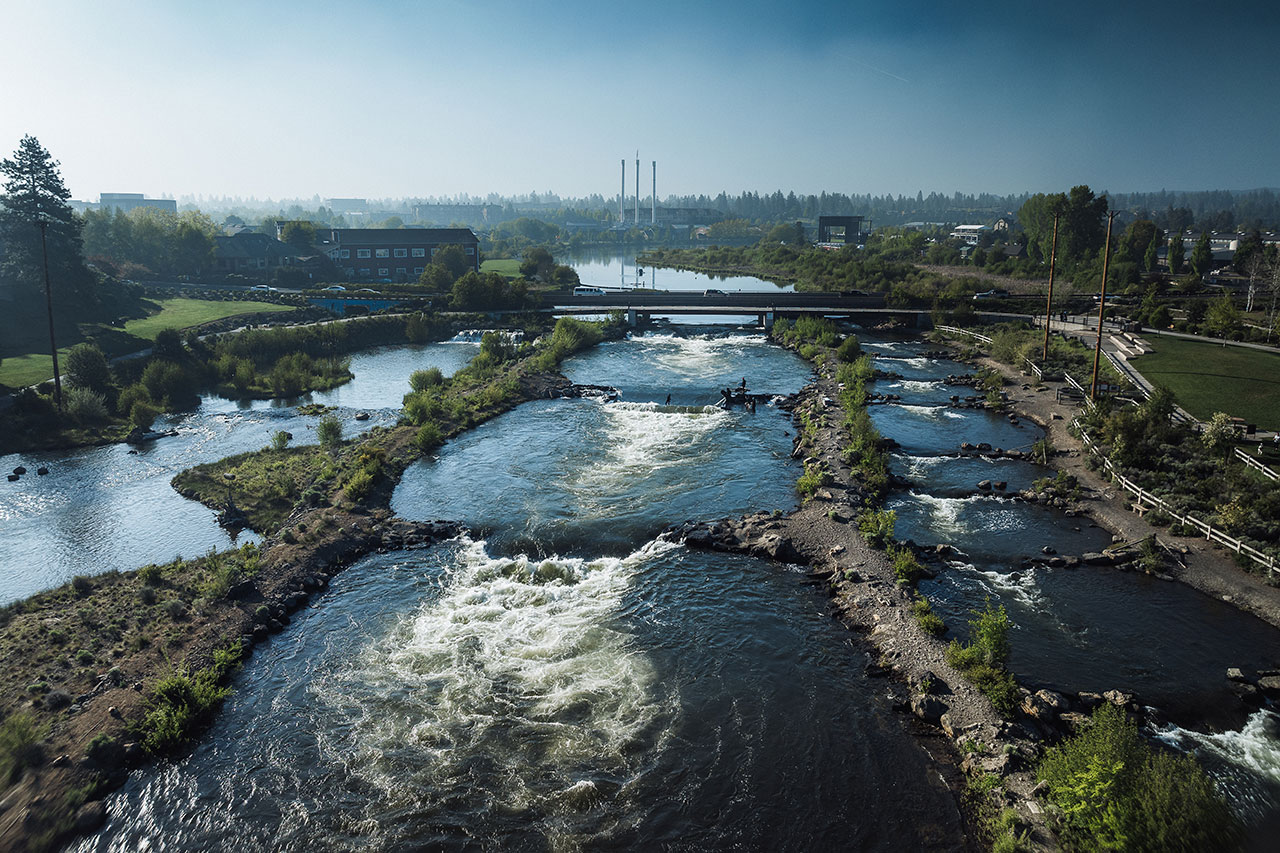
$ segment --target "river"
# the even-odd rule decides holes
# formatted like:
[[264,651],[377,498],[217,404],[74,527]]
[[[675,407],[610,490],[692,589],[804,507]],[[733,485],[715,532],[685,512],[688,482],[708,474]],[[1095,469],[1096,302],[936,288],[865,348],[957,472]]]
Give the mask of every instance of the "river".
[[[791,422],[772,406],[750,413],[716,409],[717,390],[746,378],[754,391],[787,395],[808,381],[807,365],[752,333],[675,327],[577,355],[563,366],[571,380],[620,388],[620,400],[559,400],[528,403],[453,440],[408,470],[392,501],[403,517],[457,519],[472,526],[472,537],[423,550],[369,556],[334,579],[331,592],[256,652],[212,729],[189,756],[136,772],[109,804],[111,822],[78,850],[330,849],[675,847],[687,848],[955,849],[961,836],[953,801],[877,682],[862,675],[868,659],[799,571],[737,556],[691,551],[655,539],[668,524],[794,507]],[[863,344],[903,378],[877,383],[904,403],[872,408],[877,427],[900,442],[892,466],[913,485],[889,495],[901,538],[954,544],[962,554],[921,589],[958,635],[969,612],[988,598],[1006,605],[1014,621],[1012,669],[1024,683],[1066,690],[1132,689],[1177,720],[1156,734],[1171,744],[1196,750],[1263,838],[1280,804],[1280,750],[1275,714],[1260,711],[1245,721],[1222,721],[1225,667],[1263,668],[1280,660],[1280,632],[1180,585],[1105,569],[1052,570],[1021,565],[1047,545],[1066,555],[1100,548],[1110,537],[1082,519],[1001,496],[974,496],[978,479],[1007,479],[1013,492],[1047,473],[1028,461],[960,459],[960,441],[1027,448],[1042,432],[984,412],[950,409],[944,377],[965,366],[924,356],[923,344],[867,333]],[[133,455],[118,447],[4,457],[4,466],[49,464],[49,477],[27,476],[0,493],[0,589],[9,601],[70,578],[228,545],[208,510],[174,495],[167,481],[187,465],[265,446],[278,428],[309,442],[314,420],[296,415],[296,401],[247,404],[209,397],[197,411],[164,422],[180,432]],[[413,369],[434,365],[451,374],[477,350],[473,342],[375,350],[352,358],[355,382],[311,399],[336,406],[351,430],[356,410],[390,423]]]

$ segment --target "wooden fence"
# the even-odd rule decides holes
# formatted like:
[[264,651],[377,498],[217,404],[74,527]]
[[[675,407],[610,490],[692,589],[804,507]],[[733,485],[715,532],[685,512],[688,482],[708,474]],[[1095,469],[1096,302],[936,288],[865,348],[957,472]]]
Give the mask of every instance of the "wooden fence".
[[1073,423],[1079,431],[1082,441],[1089,451],[1100,458],[1104,468],[1113,481],[1135,496],[1138,505],[1157,508],[1180,523],[1197,530],[1207,539],[1222,544],[1247,557],[1268,570],[1268,578],[1273,577],[1280,564],[1280,559],[1260,551],[1216,529],[1210,524],[1191,516],[1180,513],[1160,498],[1152,494],[1124,476],[1119,469],[1101,450],[1088,435],[1077,418]]
[[1268,480],[1280,480],[1280,474],[1253,458],[1247,453],[1240,448],[1233,448],[1236,457],[1247,465],[1261,472]]

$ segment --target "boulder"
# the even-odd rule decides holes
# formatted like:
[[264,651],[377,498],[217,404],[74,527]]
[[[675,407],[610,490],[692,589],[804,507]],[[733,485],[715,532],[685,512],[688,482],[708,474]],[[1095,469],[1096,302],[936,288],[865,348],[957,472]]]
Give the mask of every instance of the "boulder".
[[74,822],[75,830],[80,833],[88,833],[100,827],[105,823],[107,815],[105,804],[102,800],[85,803],[75,814]]
[[949,712],[949,706],[940,699],[932,695],[923,695],[917,694],[912,697],[910,707],[913,714],[923,721],[935,725],[939,725],[943,714]]
[[1266,675],[1258,679],[1257,686],[1267,697],[1273,699],[1280,698],[1280,676],[1274,675]]
[[49,470],[46,466],[42,466],[37,469],[37,475],[44,476],[49,474]]
[[23,466],[19,465],[13,469],[13,473],[20,476],[27,473],[27,469]]
[[1136,698],[1134,694],[1118,690],[1110,690],[1102,694],[1105,700],[1118,707],[1127,707],[1133,704]]
[[1237,667],[1229,667],[1226,672],[1226,678],[1231,681],[1238,682],[1248,682],[1251,680],[1246,677],[1241,669]]
[[977,488],[981,491],[990,491],[992,488],[992,483],[990,479],[986,480],[982,480],[977,484]]

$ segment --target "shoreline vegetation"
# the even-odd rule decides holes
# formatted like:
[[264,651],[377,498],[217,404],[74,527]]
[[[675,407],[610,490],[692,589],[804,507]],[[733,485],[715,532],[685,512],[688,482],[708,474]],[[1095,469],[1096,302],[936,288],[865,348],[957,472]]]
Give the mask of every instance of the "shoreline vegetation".
[[266,449],[181,473],[175,481],[184,493],[224,510],[228,494],[244,506],[245,521],[265,536],[262,543],[126,572],[84,577],[0,609],[0,655],[7,676],[0,692],[0,804],[0,848],[17,851],[53,850],[73,835],[95,830],[107,819],[102,797],[123,783],[130,769],[185,749],[227,696],[226,680],[259,643],[289,624],[290,615],[327,587],[330,578],[373,549],[421,547],[456,536],[463,528],[450,521],[412,523],[396,518],[388,507],[394,487],[406,465],[450,438],[525,401],[574,391],[557,369],[564,357],[622,332],[619,323],[592,324],[563,317],[544,339],[517,347],[505,333],[487,333],[478,356],[452,379],[424,370],[411,377],[401,424],[343,440],[340,423],[318,429],[322,444],[314,448]]
[[202,393],[215,393],[235,400],[290,398],[337,387],[352,379],[346,355],[375,346],[440,341],[480,320],[478,316],[412,312],[342,320],[322,319],[300,325],[240,329],[232,333],[199,334],[199,330],[159,330],[149,356],[108,363],[103,352],[93,344],[80,344],[70,349],[64,363],[64,414],[54,408],[52,381],[20,392],[0,423],[0,454],[142,440],[157,416],[195,408]]
[[[815,364],[816,378],[795,397],[793,413],[797,428],[795,457],[804,459],[805,469],[796,486],[805,503],[791,515],[759,514],[741,519],[684,524],[666,533],[690,547],[739,552],[807,566],[812,577],[824,581],[841,621],[866,639],[874,658],[866,674],[896,678],[899,706],[937,734],[923,736],[922,745],[942,763],[958,765],[963,775],[950,781],[973,841],[996,850],[1067,849],[1176,849],[1180,839],[1211,839],[1223,850],[1239,845],[1242,829],[1194,758],[1172,755],[1138,736],[1135,721],[1145,713],[1136,696],[1120,691],[1067,694],[1021,687],[1007,669],[1010,621],[1003,608],[990,605],[973,614],[962,638],[944,639],[948,629],[914,587],[929,572],[929,555],[893,539],[894,513],[879,508],[884,486],[864,471],[892,443],[855,425],[866,406],[865,378],[875,372],[828,321],[812,320],[775,326],[774,338]],[[977,383],[998,389],[1005,379],[993,369]],[[989,393],[988,405],[1005,406],[1005,393]],[[939,734],[947,746],[945,758],[936,755]]]
[[[372,549],[422,546],[454,536],[461,528],[451,522],[407,523],[389,511],[390,494],[407,464],[451,437],[524,401],[570,390],[557,368],[562,358],[623,330],[564,319],[539,343],[517,347],[504,335],[487,335],[474,362],[449,380],[431,370],[414,373],[400,424],[343,442],[340,426],[318,430],[322,444],[304,448],[274,447],[181,472],[173,483],[183,494],[224,509],[229,495],[249,526],[267,535],[261,545],[75,581],[7,608],[0,620],[0,647],[10,664],[0,767],[10,783],[0,815],[0,841],[16,850],[49,849],[74,833],[93,831],[106,819],[101,797],[122,782],[126,769],[183,748],[226,696],[225,680],[259,642],[279,630],[337,572]],[[948,630],[914,586],[929,570],[927,556],[893,540],[893,517],[879,503],[890,482],[885,441],[866,416],[875,363],[825,320],[802,320],[775,326],[774,338],[814,364],[816,376],[794,399],[802,507],[790,515],[760,514],[733,521],[690,523],[667,532],[690,547],[737,551],[806,566],[827,585],[842,622],[865,637],[877,656],[868,676],[894,675],[900,706],[928,727],[924,745],[944,767],[959,766],[949,779],[974,840],[1001,850],[1052,849],[1054,835],[1072,850],[1149,825],[1142,798],[1172,791],[1181,811],[1165,828],[1170,833],[1211,828],[1229,841],[1240,832],[1191,758],[1169,764],[1124,729],[1138,699],[1120,692],[1068,695],[1020,688],[1006,670],[1008,620],[1002,609],[989,606],[970,622],[967,642],[942,639]],[[1088,775],[1116,751],[1153,769],[1156,788],[1128,777]]]

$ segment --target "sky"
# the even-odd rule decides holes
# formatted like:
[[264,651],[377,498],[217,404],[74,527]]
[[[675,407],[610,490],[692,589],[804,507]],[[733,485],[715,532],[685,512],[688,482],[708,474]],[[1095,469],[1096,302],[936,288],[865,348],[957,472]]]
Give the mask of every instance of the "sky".
[[367,0],[362,3],[222,0],[213,4],[152,0],[0,0],[6,32],[0,62],[0,152],[12,152],[24,134],[35,135],[57,160],[74,199],[95,200],[102,191],[178,197],[383,198],[556,192],[564,196],[617,196],[622,158],[633,189],[636,153],[641,158],[641,194],[647,196],[656,159],[659,198],[674,194],[792,191],[888,194],[1058,192],[1079,184],[1114,192],[1280,187],[1280,3],[1245,0],[1225,6],[1184,0],[873,2],[649,1],[645,3]]

